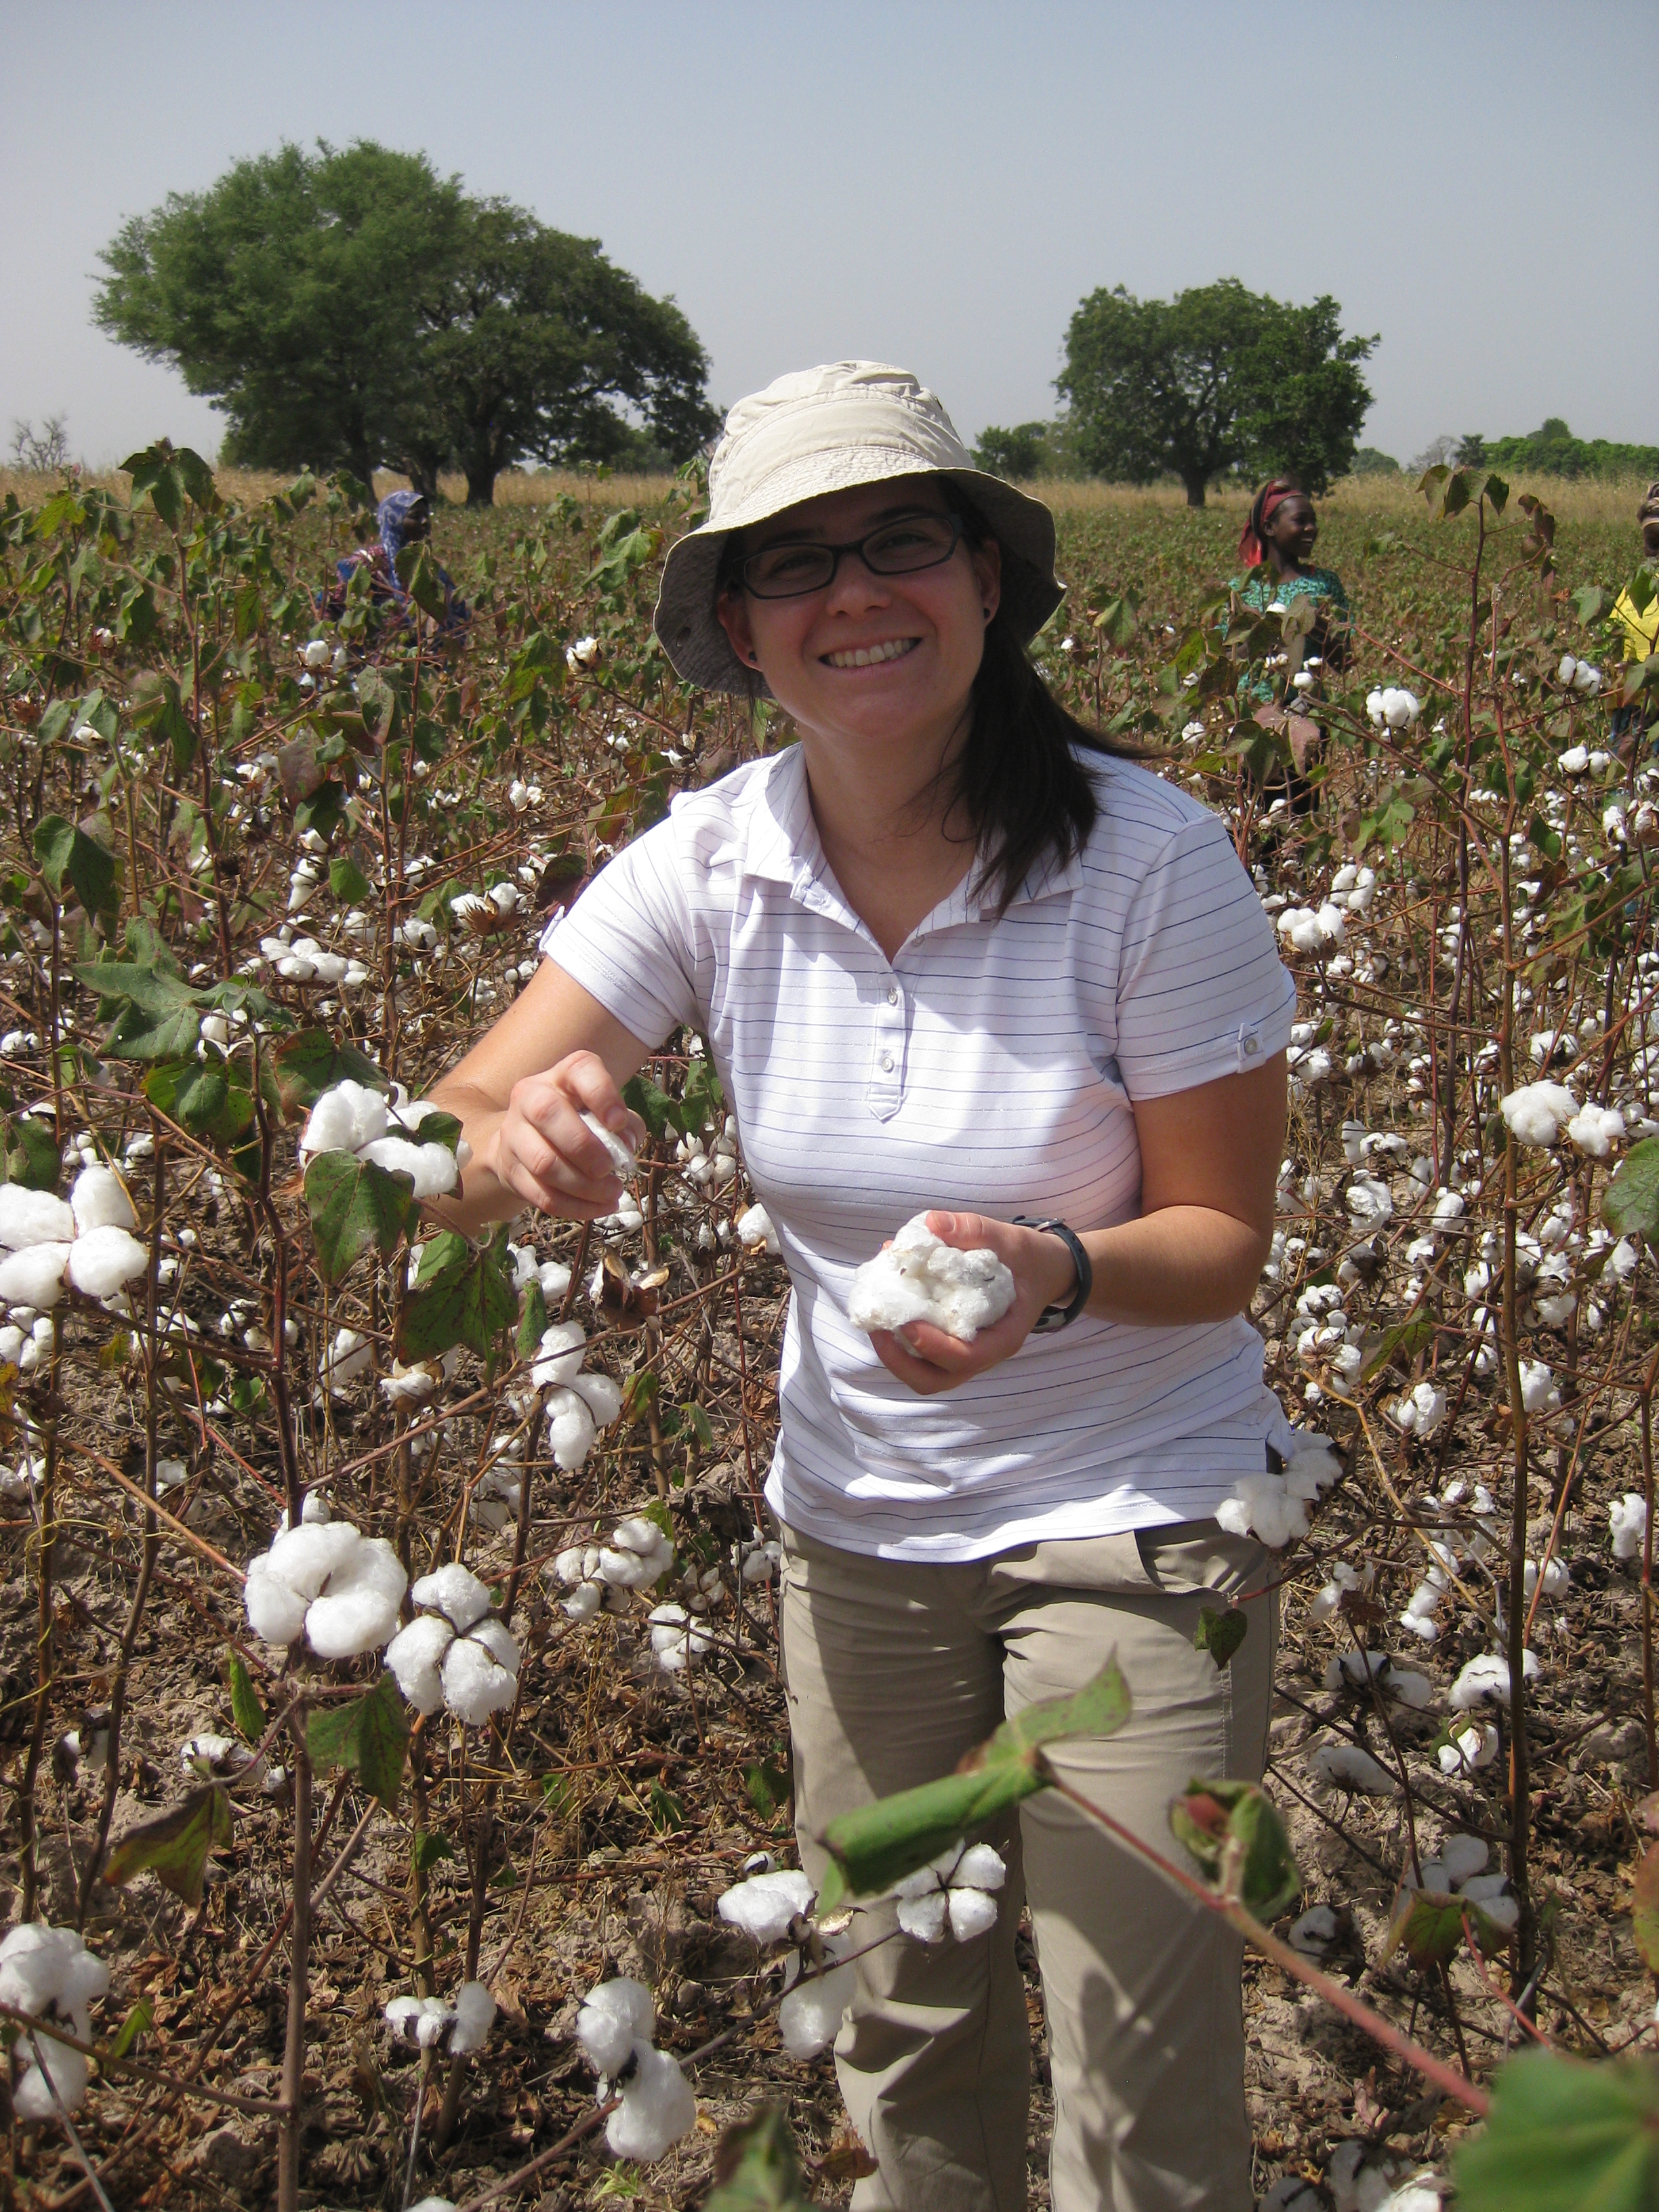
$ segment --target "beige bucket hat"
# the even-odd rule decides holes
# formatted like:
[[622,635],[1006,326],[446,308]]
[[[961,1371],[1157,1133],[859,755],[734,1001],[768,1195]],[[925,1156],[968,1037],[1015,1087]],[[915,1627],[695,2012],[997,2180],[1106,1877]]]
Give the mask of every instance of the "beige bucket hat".
[[785,375],[732,409],[710,462],[708,518],[675,544],[666,558],[653,626],[679,676],[704,688],[749,696],[764,687],[754,671],[738,659],[714,613],[721,556],[730,535],[822,495],[907,476],[942,476],[958,484],[1002,548],[1002,604],[1024,641],[1033,636],[1060,603],[1065,588],[1054,575],[1055,525],[1048,507],[975,466],[937,397],[906,371],[879,362],[845,361]]

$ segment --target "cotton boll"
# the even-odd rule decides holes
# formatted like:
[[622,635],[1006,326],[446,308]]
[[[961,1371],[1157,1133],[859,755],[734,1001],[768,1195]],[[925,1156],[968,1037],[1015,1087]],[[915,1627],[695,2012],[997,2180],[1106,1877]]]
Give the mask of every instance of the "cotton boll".
[[636,2066],[634,2075],[623,2084],[622,2103],[607,2121],[606,2142],[615,2155],[652,2164],[696,2126],[696,2100],[676,2059],[641,2042],[635,2046]]
[[1523,1411],[1529,1414],[1551,1412],[1559,1406],[1559,1397],[1550,1368],[1543,1362],[1521,1361],[1519,1366]]
[[[11,2100],[17,2120],[27,2124],[50,2121],[58,2118],[59,2101],[70,2112],[77,2109],[84,2096],[89,2078],[89,2060],[84,2055],[42,2033],[28,2045],[29,2061],[17,2084]],[[36,2045],[40,2054],[38,2059],[33,2056]]]
[[459,1176],[456,1156],[445,1146],[435,1142],[425,1144],[395,1136],[384,1136],[362,1146],[358,1156],[390,1173],[409,1174],[414,1182],[414,1198],[423,1199],[443,1195],[454,1189]]
[[654,2027],[654,2004],[650,1990],[635,1979],[620,1978],[601,1984],[589,1992],[578,2012],[574,2033],[592,2063],[601,2075],[613,2075],[627,2063],[636,2041],[648,2041]]
[[303,1156],[332,1151],[355,1151],[380,1138],[387,1129],[388,1103],[380,1092],[348,1079],[320,1095],[313,1106],[299,1145]]
[[37,1245],[66,1243],[75,1237],[77,1224],[71,1205],[49,1193],[33,1190],[15,1182],[0,1183],[0,1247],[15,1252]]
[[107,1227],[130,1231],[137,1228],[137,1217],[119,1176],[110,1168],[99,1165],[84,1168],[73,1186],[70,1200],[76,1231],[82,1235],[94,1229]]
[[769,1216],[763,1206],[757,1204],[748,1208],[737,1217],[734,1226],[738,1241],[747,1249],[762,1248],[774,1256],[781,1255],[781,1243]]
[[1562,687],[1571,687],[1574,681],[1577,665],[1575,657],[1570,653],[1564,653],[1558,669],[1558,679]]
[[802,2060],[812,2057],[827,2046],[838,2033],[845,2013],[857,1994],[856,1969],[848,1964],[828,1966],[819,1976],[801,1978],[787,1993],[778,2010],[780,2037],[791,2057]]
[[1288,1941],[1293,1948],[1306,1954],[1316,1957],[1323,1955],[1340,1935],[1340,1923],[1335,1911],[1327,1904],[1310,1908],[1293,1923],[1288,1933]]
[[1646,1509],[1644,1498],[1640,1493],[1626,1492],[1621,1501],[1615,1501],[1609,1506],[1609,1522],[1613,1553],[1615,1559],[1628,1560],[1642,1556],[1645,1547],[1646,1528]]
[[571,1385],[580,1370],[586,1349],[586,1332],[580,1322],[570,1321],[552,1323],[542,1336],[532,1372],[532,1381],[538,1389]]
[[948,1902],[945,1892],[936,1887],[923,1896],[899,1898],[896,1917],[902,1930],[914,1938],[932,1946],[944,1940]]
[[659,1663],[666,1673],[684,1672],[690,1656],[699,1656],[713,1641],[711,1633],[696,1624],[681,1605],[669,1601],[653,1607],[647,1616],[652,1646]]
[[809,1913],[815,1892],[806,1874],[793,1869],[760,1874],[724,1892],[716,1906],[720,1917],[763,1944],[782,1940],[796,1916]]
[[112,1224],[90,1228],[79,1236],[70,1248],[67,1265],[68,1278],[75,1288],[88,1297],[107,1298],[127,1282],[143,1273],[149,1261],[145,1246],[125,1229]]
[[1466,1834],[1455,1834],[1446,1838],[1438,1853],[1439,1862],[1451,1887],[1456,1888],[1479,1875],[1486,1865],[1490,1855],[1489,1845],[1480,1838]]
[[383,2008],[383,2016],[397,2038],[422,2049],[433,2048],[455,2017],[454,2011],[438,1998],[403,1996],[390,2000]]
[[568,1388],[555,1388],[549,1391],[546,1405],[547,1438],[557,1467],[565,1471],[574,1471],[583,1466],[597,1437],[593,1416],[585,1399]]
[[447,1651],[441,1673],[445,1703],[465,1726],[482,1726],[492,1714],[511,1705],[516,1695],[519,1649],[509,1631],[497,1620],[482,1622],[468,1634],[458,1637]]
[[406,1701],[422,1715],[434,1713],[442,1701],[442,1686],[439,1669],[455,1632],[440,1614],[422,1614],[401,1630],[386,1648],[383,1660]]
[[586,1403],[597,1428],[608,1427],[620,1417],[623,1406],[623,1389],[611,1376],[602,1372],[582,1372],[573,1378],[570,1387]]
[[1587,747],[1580,744],[1569,748],[1558,756],[1557,766],[1564,775],[1575,778],[1584,775],[1589,768],[1589,754]]
[[979,1843],[969,1847],[961,1856],[952,1874],[952,1881],[979,1890],[990,1891],[1000,1888],[1006,1881],[1007,1870],[1000,1856],[989,1844]]
[[1458,1893],[1480,1908],[1482,1913],[1497,1926],[1506,1931],[1512,1929],[1519,1919],[1518,1901],[1507,1892],[1507,1878],[1500,1873],[1471,1875],[1462,1883]]
[[[0,1262],[0,1304],[48,1311],[60,1302],[64,1293],[64,1277],[72,1248],[70,1243],[40,1242],[10,1251]],[[0,1186],[2,1191],[13,1186]]]
[[454,2024],[447,2041],[450,2054],[457,2056],[475,2052],[483,2046],[497,2009],[494,1997],[481,1981],[465,1981],[457,1994],[454,2008]]
[[268,1555],[254,1559],[249,1565],[244,1588],[245,1609],[252,1631],[264,1644],[285,1648],[295,1641],[303,1632],[307,1601],[273,1569]]
[[968,1942],[988,1931],[996,1923],[998,1910],[994,1899],[979,1888],[965,1886],[952,1887],[948,1895],[948,1912],[951,1933],[957,1942]]
[[544,1298],[550,1304],[563,1298],[568,1290],[571,1279],[571,1270],[567,1264],[555,1261],[541,1264],[537,1270],[537,1279]]
[[1015,1288],[1012,1273],[988,1247],[963,1252],[945,1244],[927,1228],[925,1215],[915,1215],[899,1230],[889,1249],[860,1267],[854,1276],[848,1310],[854,1325],[868,1331],[896,1329],[924,1320],[966,1343],[1004,1316],[1014,1302]]
[[1597,1158],[1607,1158],[1614,1143],[1624,1140],[1625,1123],[1622,1113],[1589,1103],[1566,1125],[1565,1133],[1570,1142],[1584,1156]]
[[[1453,1711],[1473,1711],[1486,1700],[1508,1704],[1510,1692],[1510,1676],[1507,1660],[1498,1654],[1486,1654],[1470,1660],[1461,1671],[1449,1692],[1449,1703]],[[1522,1680],[1534,1680],[1540,1669],[1535,1655],[1529,1649],[1523,1653]]]
[[322,1380],[336,1395],[371,1365],[372,1349],[361,1332],[343,1327],[338,1330],[322,1364]]
[[306,1618],[306,1639],[318,1656],[332,1659],[347,1658],[380,1649],[396,1632],[398,1613],[408,1583],[407,1574],[391,1544],[383,1538],[362,1539],[343,1565],[331,1575],[325,1592],[313,1601]]
[[1534,1148],[1547,1148],[1555,1143],[1561,1130],[1579,1113],[1577,1103],[1562,1085],[1541,1082],[1519,1087],[1501,1100],[1501,1110],[1504,1121],[1521,1145]]
[[458,1632],[468,1631],[490,1611],[491,1599],[487,1586],[461,1564],[451,1562],[416,1581],[410,1594],[416,1606],[434,1609],[443,1613]]
[[1337,1743],[1320,1747],[1310,1755],[1308,1764],[1316,1776],[1334,1788],[1366,1795],[1390,1796],[1398,1794],[1399,1784],[1395,1778],[1360,1747],[1349,1743]]

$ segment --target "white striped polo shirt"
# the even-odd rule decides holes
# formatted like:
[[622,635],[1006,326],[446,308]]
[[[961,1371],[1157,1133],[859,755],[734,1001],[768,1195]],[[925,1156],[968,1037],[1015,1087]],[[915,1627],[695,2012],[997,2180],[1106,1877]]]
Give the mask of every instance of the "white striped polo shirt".
[[782,1522],[836,1547],[895,1559],[963,1561],[1041,1540],[1079,1538],[1208,1516],[1289,1427],[1263,1379],[1261,1340],[1246,1319],[1168,1328],[1082,1319],[942,1395],[921,1398],[885,1369],[845,1312],[853,1273],[907,1218],[925,1208],[1061,1217],[1080,1230],[1107,1227],[1138,1213],[1141,1170],[1132,1104],[1254,1067],[1288,1042],[1295,994],[1267,918],[1221,821],[1173,786],[1132,763],[1085,752],[1102,808],[1085,850],[1066,866],[1040,866],[1000,918],[963,883],[915,928],[890,963],[842,894],[823,854],[798,744],[674,801],[670,816],[618,854],[543,940],[543,950],[649,1048],[683,1025],[704,1032],[738,1125],[748,1173],[776,1229],[793,1285],[780,1376],[781,1431],[765,1494]]

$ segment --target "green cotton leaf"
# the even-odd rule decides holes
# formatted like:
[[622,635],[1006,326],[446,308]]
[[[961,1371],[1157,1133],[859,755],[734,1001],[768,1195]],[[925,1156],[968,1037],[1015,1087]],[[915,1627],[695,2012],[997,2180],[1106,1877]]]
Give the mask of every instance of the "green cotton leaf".
[[196,1134],[209,1134],[230,1143],[246,1127],[252,1118],[252,1096],[239,1085],[234,1087],[223,1067],[188,1060],[163,1062],[143,1078],[141,1087],[147,1099],[161,1112]]
[[238,1652],[232,1647],[228,1655],[228,1677],[233,1719],[240,1735],[250,1744],[256,1746],[263,1741],[269,1722],[247,1667]]
[[188,998],[165,1012],[152,1012],[131,1000],[123,1008],[106,1040],[106,1048],[113,1058],[147,1061],[181,1058],[193,1052],[200,1034],[200,1017],[197,1006]]
[[376,745],[384,748],[395,738],[400,714],[400,700],[395,689],[380,671],[369,665],[362,671],[357,680],[357,696],[367,734]]
[[149,1869],[161,1884],[193,1910],[200,1903],[207,1859],[212,1848],[226,1846],[231,1839],[232,1820],[229,1799],[222,1786],[215,1782],[191,1793],[175,1807],[128,1830],[118,1842],[105,1867],[103,1879],[112,1886],[124,1886],[139,1872]]
[[[1450,1960],[1462,1943],[1465,1902],[1454,1894],[1407,1888],[1401,1889],[1381,1955],[1383,1963],[1401,1948],[1419,1966],[1444,1964]],[[1482,1950],[1502,1948],[1502,1936],[1491,1948],[1482,1940]],[[1474,1915],[1477,1909],[1471,1904],[1466,1908]]]
[[1605,618],[1613,603],[1611,594],[1600,586],[1588,585],[1573,591],[1570,597],[1580,622],[1586,626],[1592,626]]
[[0,1116],[0,1181],[40,1190],[52,1191],[57,1188],[61,1165],[59,1150],[53,1131],[43,1121],[29,1115],[7,1114]]
[[1218,1672],[1225,1669],[1247,1636],[1249,1618],[1243,1608],[1235,1607],[1221,1613],[1206,1606],[1200,1609],[1200,1626],[1194,1638],[1194,1648],[1200,1651],[1209,1650]]
[[453,1847],[441,1834],[417,1830],[414,1837],[412,1854],[414,1868],[422,1875],[441,1861],[453,1861],[457,1856]]
[[435,620],[442,620],[446,612],[445,592],[434,562],[424,543],[404,546],[398,553],[396,563],[397,572],[410,597],[421,610]]
[[1644,2053],[1597,2064],[1536,2047],[1510,2058],[1494,2077],[1492,2114],[1485,2125],[1454,2153],[1451,2174],[1460,2212],[1650,2212],[1659,2201],[1659,2063]]
[[154,2009],[147,1999],[140,1998],[131,2007],[111,2047],[111,2057],[118,2060],[128,2056],[136,2050],[143,2035],[149,2033],[154,2026]]
[[416,1218],[413,1177],[404,1173],[389,1170],[344,1152],[318,1153],[307,1166],[304,1188],[319,1268],[326,1282],[337,1283],[363,1253],[372,1248],[389,1258]]
[[680,1110],[672,1098],[648,1075],[641,1073],[632,1077],[622,1088],[623,1101],[644,1121],[653,1139],[659,1139],[670,1132],[681,1133]]
[[57,815],[45,817],[35,827],[32,848],[46,883],[60,903],[65,902],[65,886],[72,890],[88,915],[104,912],[112,902],[115,881],[114,856],[82,830]]
[[177,530],[183,518],[185,491],[181,475],[174,465],[175,458],[167,441],[163,441],[129,457],[120,465],[131,479],[131,504],[136,507],[147,496],[158,516],[171,529]]
[[1361,1380],[1367,1382],[1393,1361],[1405,1366],[1434,1340],[1435,1322],[1432,1312],[1422,1311],[1384,1331],[1366,1351],[1361,1371]]
[[1133,592],[1127,591],[1120,596],[1109,600],[1094,619],[1094,626],[1109,642],[1121,649],[1131,642],[1138,628],[1137,615],[1138,602]]
[[363,1788],[391,1811],[398,1802],[410,1730],[401,1698],[391,1674],[383,1673],[371,1691],[350,1702],[313,1711],[307,1719],[307,1747],[315,1769],[322,1773],[343,1766],[354,1773]]
[[749,2118],[726,2129],[716,2145],[714,2163],[714,2188],[704,2201],[704,2212],[805,2212],[815,2201],[807,2191],[794,2142],[782,2109],[769,2105]]
[[198,742],[198,732],[184,708],[180,690],[176,680],[154,671],[144,671],[134,679],[129,713],[133,724],[171,748],[175,776],[184,776],[195,759]]
[[174,970],[148,963],[99,962],[78,964],[75,971],[79,981],[104,998],[123,1000],[157,1018],[197,1003],[198,994]]
[[685,1131],[696,1133],[713,1123],[723,1123],[726,1109],[724,1092],[712,1060],[705,1055],[694,1055],[690,1061],[684,1086],[680,1119]]
[[331,892],[337,899],[352,904],[359,904],[372,896],[373,886],[369,879],[355,860],[347,854],[333,858],[330,864],[329,878]]
[[1659,1239],[1659,1139],[1648,1136],[1632,1147],[1603,1191],[1601,1214],[1606,1224],[1620,1236],[1638,1233],[1651,1243]]
[[1172,1832],[1194,1858],[1209,1883],[1263,1921],[1278,1917],[1300,1893],[1302,1882],[1284,1824],[1276,1807],[1256,1784],[1194,1778],[1185,1796],[1173,1801],[1169,1816]]
[[1044,1745],[1066,1737],[1109,1735],[1127,1723],[1131,1711],[1128,1687],[1114,1657],[1093,1680],[1073,1696],[1035,1704],[1007,1722],[964,1762],[964,1770],[881,1800],[832,1820],[822,1838],[834,1862],[819,1895],[819,1910],[828,1910],[842,1897],[883,1892],[970,1832],[1049,1784],[1051,1778],[1041,1754]]
[[301,1031],[283,1039],[269,1056],[268,1065],[279,1108],[284,1118],[292,1121],[308,1112],[324,1091],[348,1079],[386,1093],[388,1081],[378,1066],[353,1045],[337,1042],[323,1031]]
[[511,1324],[518,1304],[510,1274],[495,1244],[476,1253],[452,1232],[447,1232],[432,1243],[447,1246],[459,1243],[468,1256],[458,1267],[448,1250],[429,1275],[426,1264],[434,1247],[425,1250],[416,1288],[404,1306],[400,1356],[410,1363],[444,1353],[464,1343],[483,1358],[491,1358],[502,1331]]
[[549,1323],[546,1303],[538,1282],[532,1278],[521,1293],[519,1325],[514,1346],[520,1360],[529,1361],[534,1358]]

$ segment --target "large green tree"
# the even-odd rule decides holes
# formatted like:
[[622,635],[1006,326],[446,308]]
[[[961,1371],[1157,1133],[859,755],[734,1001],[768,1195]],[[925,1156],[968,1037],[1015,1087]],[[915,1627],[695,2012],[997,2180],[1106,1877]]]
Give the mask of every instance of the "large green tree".
[[1371,396],[1358,369],[1377,340],[1341,336],[1339,304],[1326,295],[1304,307],[1280,303],[1230,278],[1179,294],[1170,301],[1135,300],[1123,287],[1097,290],[1081,301],[1068,328],[1065,368],[1055,384],[1070,405],[1078,450],[1091,473],[1139,483],[1172,474],[1182,481],[1190,506],[1202,507],[1206,486],[1231,471],[1293,474],[1309,492],[1322,492],[1334,477],[1347,473]]
[[343,150],[294,147],[238,163],[204,193],[170,196],[161,207],[129,222],[106,251],[95,317],[118,340],[173,366],[228,416],[224,458],[253,465],[345,465],[366,478],[377,465],[399,468],[430,492],[442,467],[463,468],[471,501],[489,501],[498,471],[525,458],[549,462],[614,459],[647,440],[667,458],[683,459],[708,435],[717,419],[704,397],[708,361],[684,315],[607,260],[596,241],[574,238],[501,201],[474,198],[420,156],[360,142]]

